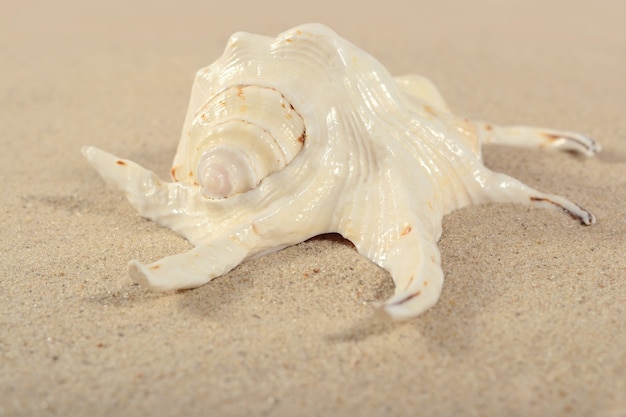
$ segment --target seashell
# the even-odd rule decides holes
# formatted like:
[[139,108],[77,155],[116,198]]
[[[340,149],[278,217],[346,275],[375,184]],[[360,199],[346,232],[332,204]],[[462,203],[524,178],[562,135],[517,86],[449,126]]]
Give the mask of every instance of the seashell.
[[601,149],[594,140],[582,134],[522,126],[500,126],[455,116],[430,80],[416,75],[393,78],[378,61],[321,24],[307,24],[288,31],[274,39],[240,32],[231,37],[221,58],[197,73],[182,134],[171,172],[173,182],[163,182],[152,172],[131,161],[121,159],[93,147],[83,147],[83,154],[107,182],[121,189],[140,214],[185,236],[196,247],[187,253],[173,255],[147,265],[132,260],[128,269],[133,280],[156,291],[198,287],[234,268],[243,261],[293,245],[319,234],[337,232],[354,243],[359,253],[389,271],[396,285],[396,294],[376,307],[396,320],[415,317],[435,304],[441,293],[443,277],[437,245],[443,216],[460,207],[487,202],[511,202],[560,210],[586,225],[596,222],[592,213],[563,197],[542,193],[504,174],[491,171],[482,164],[481,145],[487,143],[574,151],[590,156]]

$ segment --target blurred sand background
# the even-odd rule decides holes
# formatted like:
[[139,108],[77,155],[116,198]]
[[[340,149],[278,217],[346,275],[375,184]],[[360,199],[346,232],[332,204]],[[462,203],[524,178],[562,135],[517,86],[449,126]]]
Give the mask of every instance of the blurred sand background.
[[[1,2],[0,9],[0,250],[0,416],[218,416],[223,415],[316,416],[626,416],[626,8],[624,1],[445,1],[316,2],[118,1],[104,2],[58,1]],[[390,277],[339,239],[319,238],[245,264],[200,289],[165,295],[151,293],[133,284],[125,271],[130,258],[146,262],[189,249],[187,241],[137,215],[119,192],[108,189],[79,153],[82,144],[91,144],[136,161],[166,177],[180,134],[194,73],[219,57],[230,34],[240,30],[273,36],[297,24],[321,21],[383,62],[394,74],[416,72],[432,78],[456,112],[504,124],[523,123],[585,132],[599,139],[605,150],[595,158],[498,147],[485,148],[485,164],[548,192],[562,194],[596,213],[598,224],[585,228],[561,214],[514,205],[488,205],[460,210],[446,217],[440,245],[446,281],[440,303],[418,319],[402,324],[376,322],[366,302],[387,298],[394,290]]]

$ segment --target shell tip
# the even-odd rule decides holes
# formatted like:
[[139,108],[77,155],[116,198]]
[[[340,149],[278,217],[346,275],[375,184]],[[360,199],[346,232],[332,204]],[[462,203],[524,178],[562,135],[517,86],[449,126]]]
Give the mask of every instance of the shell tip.
[[89,156],[94,148],[93,146],[91,146],[85,145],[81,147],[81,152],[85,157],[89,158]]

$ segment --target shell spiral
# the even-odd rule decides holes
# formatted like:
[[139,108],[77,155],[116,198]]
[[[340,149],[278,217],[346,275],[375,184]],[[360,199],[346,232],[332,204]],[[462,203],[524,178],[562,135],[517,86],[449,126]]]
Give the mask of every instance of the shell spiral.
[[305,141],[306,131],[303,118],[289,101],[275,88],[252,85],[237,85],[226,88],[212,97],[200,108],[191,124],[190,139],[195,148],[190,154],[186,165],[191,168],[188,174],[192,181],[200,186],[205,197],[212,199],[225,198],[254,189],[265,177],[285,167],[301,149]]

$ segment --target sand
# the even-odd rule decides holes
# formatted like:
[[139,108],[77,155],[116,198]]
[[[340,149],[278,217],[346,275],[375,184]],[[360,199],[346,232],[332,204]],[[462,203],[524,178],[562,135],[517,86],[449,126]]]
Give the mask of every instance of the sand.
[[[626,3],[618,1],[477,1],[348,3],[316,2],[217,2],[181,1],[85,2],[62,0],[3,5],[0,15],[0,158],[2,215],[0,221],[0,416],[251,416],[626,416],[626,25]],[[562,194],[595,212],[599,223],[587,228],[559,213],[510,204],[469,207],[445,216],[440,247],[446,280],[439,304],[417,319],[401,324],[376,321],[368,304],[392,294],[392,278],[338,238],[318,238],[245,264],[200,289],[170,294],[154,294],[132,283],[126,271],[130,258],[146,262],[189,249],[190,244],[170,231],[138,216],[119,193],[107,187],[79,153],[82,145],[91,144],[136,161],[166,177],[177,144],[195,71],[218,57],[231,33],[240,30],[271,35],[308,21],[322,21],[381,60],[394,74],[416,72],[433,78],[457,113],[505,124],[524,123],[585,132],[597,138],[605,149],[596,157],[496,147],[485,148],[485,164],[545,191]]]

